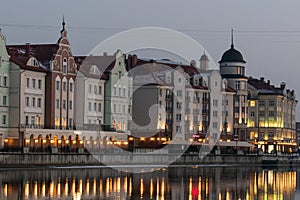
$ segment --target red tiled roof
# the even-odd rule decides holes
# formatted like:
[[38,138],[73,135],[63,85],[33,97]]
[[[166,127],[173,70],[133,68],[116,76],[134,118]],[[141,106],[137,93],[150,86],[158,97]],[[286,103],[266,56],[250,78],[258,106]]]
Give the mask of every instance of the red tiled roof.
[[[30,51],[30,55],[35,57],[38,60],[42,62],[48,61],[52,60],[54,56],[58,50],[59,49],[59,45],[57,44],[31,44],[29,45]],[[29,47],[25,44],[26,45],[7,45],[7,50],[10,55],[21,56],[23,56],[28,55],[28,54],[25,49]]]
[[23,57],[11,56],[10,59],[11,61],[19,66],[23,69],[34,71],[42,72],[46,72],[48,71],[40,66],[31,66],[27,65],[27,61],[31,58],[29,57]]

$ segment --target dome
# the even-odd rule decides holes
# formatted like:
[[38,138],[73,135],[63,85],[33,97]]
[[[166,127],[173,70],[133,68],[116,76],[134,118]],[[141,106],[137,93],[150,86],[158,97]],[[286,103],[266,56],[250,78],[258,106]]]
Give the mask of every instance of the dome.
[[234,49],[234,48],[233,44],[230,49],[225,52],[222,56],[221,62],[220,60],[219,63],[226,62],[238,62],[247,63],[244,60],[242,55],[238,50]]

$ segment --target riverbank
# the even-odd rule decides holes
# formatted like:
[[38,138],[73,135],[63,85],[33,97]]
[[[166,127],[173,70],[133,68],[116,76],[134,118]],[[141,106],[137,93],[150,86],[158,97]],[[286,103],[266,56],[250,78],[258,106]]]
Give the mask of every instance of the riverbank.
[[76,153],[72,154],[23,154],[8,153],[4,154],[0,154],[0,167],[17,167],[40,166],[84,166],[109,165],[113,166],[116,165],[120,166],[125,165],[170,165],[168,164],[177,165],[271,165],[275,166],[284,165],[300,165],[300,157],[293,155],[278,156],[268,155],[208,155],[200,159],[198,154],[180,156],[175,154],[145,154],[141,153],[133,154],[126,154],[122,155],[114,153],[108,154],[80,154]]

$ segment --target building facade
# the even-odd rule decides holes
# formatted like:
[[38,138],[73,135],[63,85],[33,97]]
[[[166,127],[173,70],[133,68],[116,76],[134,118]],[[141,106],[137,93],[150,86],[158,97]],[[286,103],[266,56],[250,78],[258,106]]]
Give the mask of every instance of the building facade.
[[[10,63],[9,56],[6,49],[6,39],[0,30],[0,106],[0,147],[4,146],[3,145],[4,139],[8,136],[10,123],[9,125],[9,100],[10,100],[9,96],[10,76],[9,78]],[[4,141],[8,142],[7,140]]]
[[248,80],[249,96],[248,105],[249,103],[248,121],[247,125],[249,134],[249,140],[255,144],[259,148],[268,153],[277,152],[292,152],[297,151],[297,143],[295,114],[297,101],[295,95],[295,91],[287,89],[285,83],[281,83],[279,87],[270,84],[270,81],[265,81],[264,78],[257,79],[250,77]]

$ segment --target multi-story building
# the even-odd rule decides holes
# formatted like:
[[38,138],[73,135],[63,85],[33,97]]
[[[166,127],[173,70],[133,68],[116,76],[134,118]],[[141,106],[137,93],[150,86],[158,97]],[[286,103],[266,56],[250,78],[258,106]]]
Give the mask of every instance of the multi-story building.
[[279,87],[270,84],[270,81],[265,81],[264,78],[256,79],[249,76],[248,82],[249,96],[248,103],[249,107],[248,118],[248,124],[249,140],[260,148],[265,152],[271,153],[272,152],[289,152],[296,151],[296,127],[295,114],[297,101],[295,95],[295,91],[287,89],[285,83],[281,83]]
[[[200,69],[196,67],[194,60],[190,65],[186,65],[165,60],[158,60],[158,61],[143,59],[137,59],[137,61],[127,61],[132,65],[133,71],[137,66],[143,74],[139,76],[134,73],[133,85],[136,86],[136,82],[143,86],[139,88],[139,92],[134,95],[133,102],[133,114],[134,120],[140,121],[140,124],[146,124],[147,119],[145,113],[152,112],[155,117],[151,119],[153,134],[164,131],[165,135],[171,140],[180,138],[187,140],[198,138],[202,142],[216,142],[220,135],[225,122],[227,134],[233,133],[233,118],[229,118],[229,109],[233,106],[222,104],[222,98],[225,98],[227,104],[233,101],[233,95],[235,91],[227,86],[221,76],[218,70],[208,70],[208,57],[204,54],[201,62]],[[145,109],[138,103],[147,101],[149,105]],[[145,132],[145,130],[138,130],[139,126],[133,126],[136,132]],[[152,108],[158,103],[159,108]],[[143,75],[147,71],[151,71],[147,75]],[[129,56],[129,59],[135,58],[135,56]],[[204,56],[206,58],[204,63]]]
[[97,130],[97,126],[102,125],[98,129],[103,128],[104,120],[104,91],[106,76],[100,71],[99,66],[106,65],[103,62],[102,56],[81,56],[76,58],[76,62],[79,63],[79,67],[76,79],[76,106],[75,121],[76,129],[87,129],[92,130],[96,128]]
[[105,126],[112,126],[112,130],[120,131],[124,132],[128,132],[129,128],[128,124],[131,119],[132,101],[132,93],[131,95],[132,87],[132,79],[127,72],[125,61],[125,55],[119,50],[113,55],[109,56],[105,54],[102,59],[110,60],[111,61],[108,65],[104,65],[105,69],[103,72],[107,77],[107,81],[105,83],[105,90],[104,123]]
[[246,140],[247,130],[247,97],[248,93],[247,88],[247,78],[245,75],[245,66],[246,62],[244,60],[242,55],[239,51],[234,48],[233,41],[233,34],[232,39],[231,48],[225,52],[222,56],[221,60],[219,61],[220,67],[220,71],[222,78],[227,80],[227,85],[231,88],[233,88],[236,92],[234,95],[233,111],[234,125],[233,127],[235,140],[242,140],[242,141]]
[[[10,134],[7,136],[12,140],[19,141],[21,146],[23,143],[19,139],[24,136],[19,135],[21,128],[39,129],[43,128],[45,120],[45,77],[47,73],[47,70],[40,66],[40,65],[36,58],[30,55],[30,48],[29,43],[25,49],[18,49],[18,51],[15,51],[16,49],[8,47],[11,62],[10,69],[10,99],[9,103],[10,111],[10,116],[9,120],[10,124]],[[8,146],[12,145],[9,141],[7,145]]]
[[[0,30],[0,106],[0,147],[4,146],[3,145],[4,138],[7,138],[8,134],[9,122],[9,85],[10,79],[9,75],[10,63],[9,56],[6,50],[6,39]],[[8,139],[4,141],[8,142]]]
[[54,44],[35,44],[15,45],[8,45],[7,49],[11,57],[11,64],[10,73],[14,80],[8,81],[12,84],[10,87],[10,112],[14,114],[10,118],[10,134],[7,140],[18,141],[19,146],[45,150],[51,148],[56,149],[56,147],[62,148],[75,149],[81,145],[80,137],[73,130],[75,87],[75,79],[77,71],[77,66],[72,55],[65,27],[65,23],[63,22],[63,28],[58,42]]

